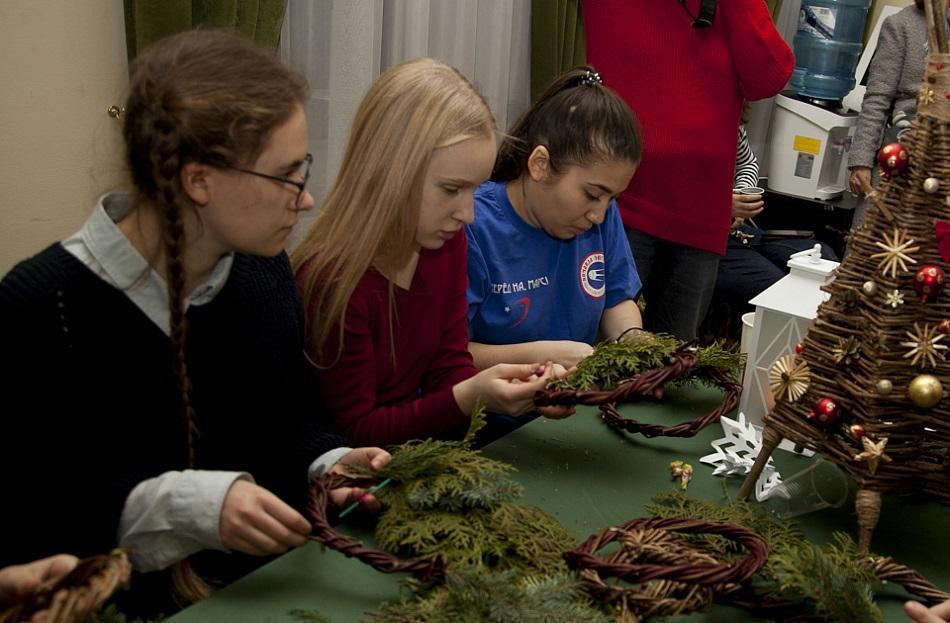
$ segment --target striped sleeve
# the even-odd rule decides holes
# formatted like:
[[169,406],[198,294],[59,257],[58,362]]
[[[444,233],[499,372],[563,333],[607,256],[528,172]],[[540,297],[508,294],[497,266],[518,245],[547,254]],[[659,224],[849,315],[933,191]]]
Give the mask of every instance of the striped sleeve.
[[758,186],[758,164],[757,159],[751,148],[746,130],[743,124],[738,127],[738,139],[735,171],[734,188],[744,188]]

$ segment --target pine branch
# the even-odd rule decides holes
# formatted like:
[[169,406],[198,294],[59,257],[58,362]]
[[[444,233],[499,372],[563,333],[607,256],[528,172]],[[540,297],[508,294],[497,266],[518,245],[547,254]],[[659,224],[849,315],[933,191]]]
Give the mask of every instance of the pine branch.
[[384,604],[366,620],[370,623],[391,623],[411,621],[421,623],[606,623],[615,619],[589,599],[575,575],[564,573],[547,576],[522,576],[514,571],[489,573],[483,570],[466,569],[447,574],[445,585],[419,599],[403,599],[399,602]]

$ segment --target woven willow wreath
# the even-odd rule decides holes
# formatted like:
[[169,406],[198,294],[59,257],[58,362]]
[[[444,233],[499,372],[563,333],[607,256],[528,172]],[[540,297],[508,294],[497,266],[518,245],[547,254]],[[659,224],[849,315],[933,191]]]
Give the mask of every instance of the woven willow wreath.
[[313,526],[309,539],[317,541],[349,557],[355,557],[383,573],[407,572],[423,580],[433,579],[444,575],[445,563],[441,557],[420,558],[404,560],[384,551],[364,547],[362,543],[336,531],[331,525],[327,517],[327,509],[329,501],[329,491],[342,486],[355,486],[367,489],[375,483],[375,479],[345,476],[331,473],[311,480],[311,486],[307,503],[307,511]]
[[41,588],[22,603],[15,605],[0,613],[0,623],[13,623],[30,620],[35,613],[46,610],[44,620],[48,623],[78,623],[86,620],[88,616],[102,606],[117,589],[128,585],[131,572],[131,565],[125,552],[117,549],[110,554],[94,556],[81,560],[74,569],[54,584]]
[[[765,564],[770,551],[765,540],[753,531],[733,524],[715,523],[673,518],[642,518],[632,520],[619,527],[610,528],[592,536],[575,549],[565,553],[564,557],[570,567],[578,571],[591,595],[606,602],[619,604],[625,617],[634,621],[652,616],[668,616],[695,611],[706,607],[719,595],[736,590]],[[721,562],[713,549],[704,547],[701,542],[686,539],[676,533],[720,535],[736,542],[748,551],[748,555],[732,563]],[[599,558],[595,553],[616,540],[620,548]],[[616,582],[607,582],[608,577],[631,585],[625,588]]]
[[690,421],[671,426],[664,426],[640,422],[632,418],[625,418],[618,411],[617,404],[632,401],[640,397],[661,398],[664,384],[679,379],[696,367],[697,356],[691,348],[683,347],[671,354],[672,363],[664,368],[642,373],[620,383],[615,389],[608,391],[542,390],[536,393],[534,401],[536,406],[567,406],[580,404],[599,407],[602,418],[610,427],[632,433],[640,433],[647,437],[665,436],[672,437],[691,437],[707,426],[719,421],[721,416],[733,410],[738,405],[742,387],[724,371],[714,368],[704,369],[704,377],[725,391],[722,403],[715,409]]

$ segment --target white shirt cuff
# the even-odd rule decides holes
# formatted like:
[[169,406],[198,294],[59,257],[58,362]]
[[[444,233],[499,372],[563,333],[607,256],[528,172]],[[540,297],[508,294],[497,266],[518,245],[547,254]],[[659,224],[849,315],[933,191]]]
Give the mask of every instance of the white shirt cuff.
[[153,571],[165,568],[203,549],[224,549],[220,541],[219,522],[223,503],[231,486],[238,479],[254,482],[248,473],[202,470],[167,471],[160,476],[143,481],[134,488],[127,498],[120,522],[118,540],[120,546],[129,550],[133,567],[140,571]]
[[331,469],[341,458],[352,450],[352,448],[346,447],[338,447],[323,454],[310,464],[308,471],[308,475],[310,479],[317,478],[321,476]]

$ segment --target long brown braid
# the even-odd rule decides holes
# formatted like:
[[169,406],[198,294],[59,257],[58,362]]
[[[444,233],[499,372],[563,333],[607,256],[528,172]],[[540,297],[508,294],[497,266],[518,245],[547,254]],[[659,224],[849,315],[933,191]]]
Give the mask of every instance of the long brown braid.
[[[307,100],[307,84],[299,74],[277,62],[273,55],[239,36],[221,31],[189,31],[158,42],[138,57],[133,66],[123,126],[127,160],[138,197],[137,209],[156,210],[160,221],[169,302],[171,359],[179,390],[187,453],[187,467],[196,467],[195,441],[197,430],[186,352],[187,321],[185,306],[187,241],[183,216],[186,210],[197,210],[182,187],[181,169],[191,161],[216,166],[248,166],[261,154],[271,133]],[[172,576],[177,595],[187,602],[208,596],[210,589],[184,560],[173,568]]]

